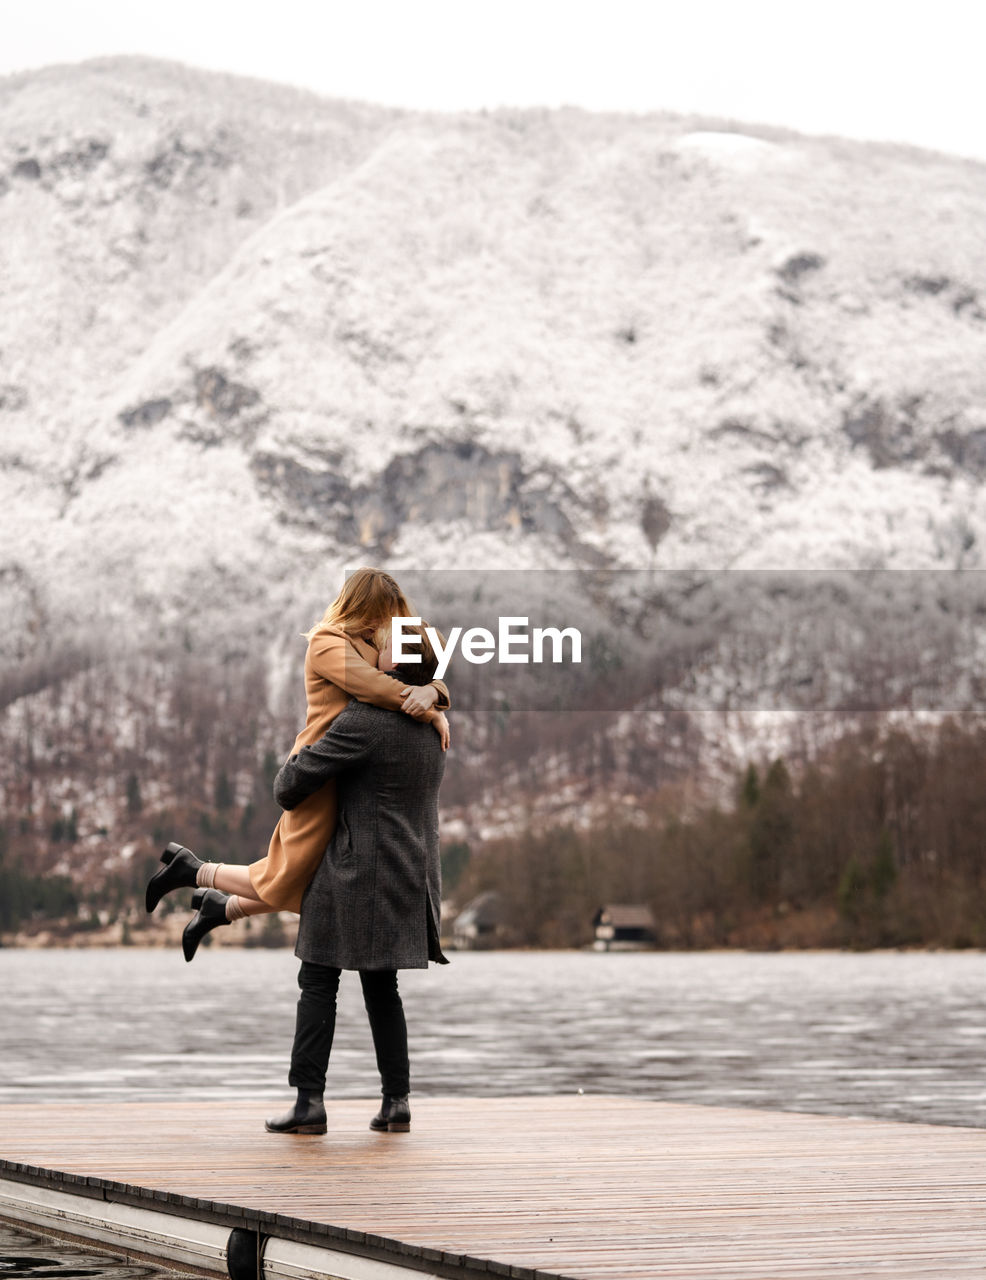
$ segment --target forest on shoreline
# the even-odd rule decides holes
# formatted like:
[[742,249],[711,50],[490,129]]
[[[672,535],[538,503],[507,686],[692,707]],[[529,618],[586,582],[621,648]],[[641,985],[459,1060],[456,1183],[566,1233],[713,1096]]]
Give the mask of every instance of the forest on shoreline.
[[[443,848],[444,895],[460,909],[482,892],[497,892],[503,921],[496,945],[557,949],[589,945],[595,911],[604,903],[648,904],[656,922],[657,946],[670,949],[756,948],[986,947],[986,727],[949,718],[933,729],[873,728],[850,732],[812,761],[776,759],[738,771],[729,803],[695,804],[683,783],[667,781],[650,796],[617,806],[590,826],[529,827],[479,845],[448,841]],[[124,941],[153,943],[142,914],[143,886],[157,864],[152,855],[134,858],[126,874],[112,877],[94,908],[94,897],[66,875],[29,873],[19,866],[0,835],[0,933],[9,945],[19,933],[48,927],[58,942],[121,920]],[[268,752],[250,798],[239,804],[226,774],[218,774],[209,805],[198,808],[199,852],[218,857],[231,841],[271,827],[270,779],[278,761]],[[274,927],[248,940],[249,945],[277,945],[285,940]],[[139,783],[130,780],[131,808],[140,813]],[[158,819],[153,835],[159,842],[171,837]]]
[[508,936],[523,946],[568,946],[588,943],[593,912],[603,903],[646,903],[655,917],[658,946],[679,949],[735,947],[774,948],[985,947],[986,936],[986,728],[946,719],[934,733],[868,729],[844,736],[823,757],[796,767],[778,757],[764,769],[751,764],[736,777],[731,804],[696,806],[686,815],[680,786],[668,783],[641,811],[614,808],[606,820],[585,831],[566,826],[494,842],[464,862],[455,885],[456,898],[494,890],[503,902]]

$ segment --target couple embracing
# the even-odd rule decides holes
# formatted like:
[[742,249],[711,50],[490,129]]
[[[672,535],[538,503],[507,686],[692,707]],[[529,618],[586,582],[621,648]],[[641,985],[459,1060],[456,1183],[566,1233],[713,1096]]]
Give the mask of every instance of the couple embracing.
[[205,862],[180,844],[170,844],[161,856],[164,866],[147,885],[146,906],[150,912],[170,890],[195,886],[193,915],[182,936],[185,959],[191,961],[204,934],[246,916],[281,910],[301,911],[297,947],[300,992],[289,1079],[298,1096],[288,1113],[266,1122],[268,1132],[325,1133],[323,1092],[335,1025],[336,996],[342,969],[358,970],[380,1074],[383,1102],[370,1128],[399,1133],[410,1129],[407,1034],[397,970],[446,962],[439,941],[441,889],[438,832],[438,796],[449,740],[447,687],[433,676],[438,663],[422,622],[419,633],[421,662],[393,666],[388,632],[392,618],[416,616],[392,576],[372,568],[354,572],[321,620],[309,632],[305,668],[307,720],[274,784],[275,799],[284,808],[265,857],[247,866]]

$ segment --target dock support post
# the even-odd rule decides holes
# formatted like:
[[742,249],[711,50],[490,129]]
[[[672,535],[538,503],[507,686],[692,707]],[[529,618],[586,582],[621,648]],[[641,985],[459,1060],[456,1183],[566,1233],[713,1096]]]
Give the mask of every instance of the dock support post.
[[242,1228],[234,1228],[230,1233],[226,1248],[227,1269],[230,1280],[262,1280],[262,1251],[264,1241],[260,1231]]

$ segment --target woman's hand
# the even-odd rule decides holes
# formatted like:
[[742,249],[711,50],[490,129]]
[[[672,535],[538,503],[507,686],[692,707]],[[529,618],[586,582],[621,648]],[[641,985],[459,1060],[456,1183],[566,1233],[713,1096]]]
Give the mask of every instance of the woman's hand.
[[433,684],[422,686],[407,686],[401,691],[401,695],[404,699],[402,710],[418,720],[425,720],[439,698],[439,693]]
[[433,713],[431,720],[432,726],[440,736],[442,749],[444,751],[448,750],[450,743],[450,727],[447,718],[442,711],[438,711]]

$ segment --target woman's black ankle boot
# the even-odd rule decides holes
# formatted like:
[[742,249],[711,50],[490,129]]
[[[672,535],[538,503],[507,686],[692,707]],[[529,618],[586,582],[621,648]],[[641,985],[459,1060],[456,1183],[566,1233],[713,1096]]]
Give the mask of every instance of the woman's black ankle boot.
[[186,961],[191,961],[202,938],[214,928],[229,924],[226,914],[226,905],[229,896],[217,890],[200,888],[193,894],[191,905],[197,912],[183,930],[182,947]]
[[166,865],[152,877],[146,888],[145,904],[148,914],[153,911],[163,896],[177,888],[195,886],[197,882],[197,871],[204,863],[188,849],[176,843],[170,843],[161,855],[161,861]]

